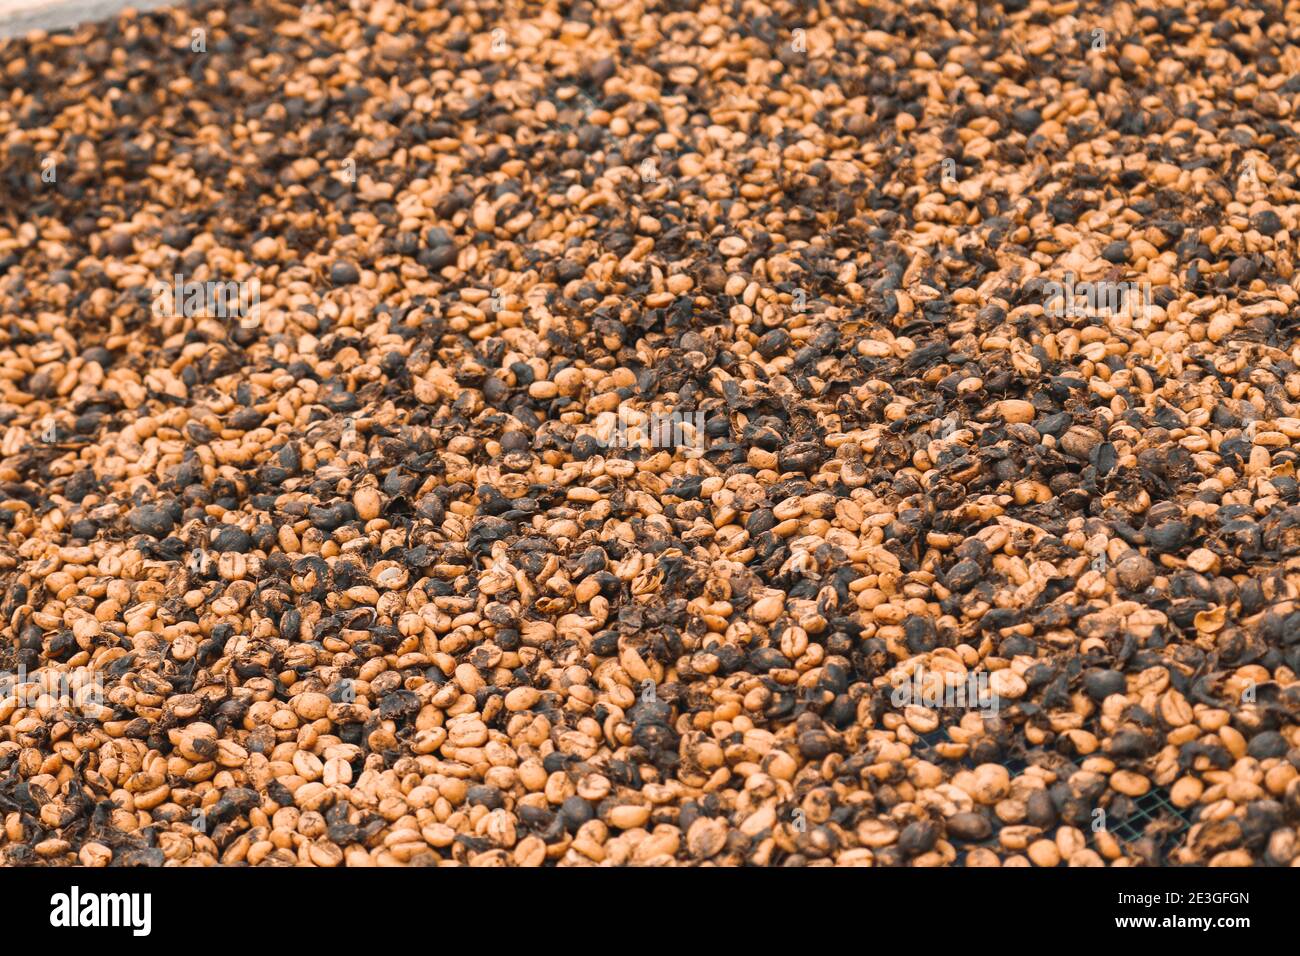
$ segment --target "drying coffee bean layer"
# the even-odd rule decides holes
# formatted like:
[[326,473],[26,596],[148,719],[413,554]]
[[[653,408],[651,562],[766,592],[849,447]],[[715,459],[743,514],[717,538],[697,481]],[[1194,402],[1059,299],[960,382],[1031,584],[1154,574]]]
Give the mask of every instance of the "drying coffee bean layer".
[[[1300,3],[726,3],[280,3],[259,0],[156,13],[0,45],[0,490],[3,662],[16,675],[0,704],[0,806],[7,863],[117,865],[1291,865],[1300,821],[1300,500],[1296,258]],[[155,284],[238,282],[258,307],[234,315],[156,294]],[[1143,293],[1116,312],[1052,300],[1048,283],[1129,284]],[[904,694],[912,679],[986,687],[994,707],[922,706]]]

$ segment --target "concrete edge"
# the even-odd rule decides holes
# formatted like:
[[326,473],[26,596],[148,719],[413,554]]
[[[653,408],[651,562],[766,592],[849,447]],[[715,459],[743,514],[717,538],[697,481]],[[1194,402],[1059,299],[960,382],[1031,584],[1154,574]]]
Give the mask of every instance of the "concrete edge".
[[0,0],[0,40],[20,38],[33,30],[57,31],[72,28],[84,23],[101,21],[112,18],[125,9],[131,8],[143,12],[177,5],[180,0]]

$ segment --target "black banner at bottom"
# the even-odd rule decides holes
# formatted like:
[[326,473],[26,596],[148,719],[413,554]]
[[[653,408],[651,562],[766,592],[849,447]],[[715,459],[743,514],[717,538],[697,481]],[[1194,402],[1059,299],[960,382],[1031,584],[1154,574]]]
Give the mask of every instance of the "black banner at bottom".
[[532,940],[548,926],[592,941],[642,938],[652,927],[687,919],[693,942],[713,935],[730,946],[750,935],[768,950],[787,932],[796,940],[813,928],[834,933],[833,926],[922,926],[927,941],[959,936],[995,920],[1019,932],[1038,930],[1054,935],[1195,933],[1226,939],[1259,930],[1280,931],[1295,889],[1283,872],[1266,869],[1004,869],[999,871],[811,868],[721,870],[716,868],[628,869],[572,868],[537,871],[476,868],[334,870],[164,868],[160,869],[0,869],[0,896],[21,943],[95,936],[124,943],[195,939],[196,928],[251,924],[292,926],[293,943],[374,944],[377,930],[390,942],[437,939],[442,947],[457,942],[494,944],[515,935]]

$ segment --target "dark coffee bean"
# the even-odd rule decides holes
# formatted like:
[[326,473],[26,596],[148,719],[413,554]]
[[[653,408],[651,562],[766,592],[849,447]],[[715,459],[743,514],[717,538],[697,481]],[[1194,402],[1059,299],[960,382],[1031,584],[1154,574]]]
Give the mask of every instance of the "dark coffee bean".
[[1283,224],[1279,216],[1273,210],[1264,210],[1250,217],[1250,226],[1264,236],[1273,236],[1284,228]]
[[355,264],[347,261],[335,261],[330,268],[330,280],[335,285],[349,285],[357,283],[360,279],[360,272]]
[[170,534],[175,526],[175,519],[169,509],[155,505],[141,505],[131,510],[128,516],[128,521],[132,529],[140,533],[150,535],[156,538],[163,538]]
[[947,818],[945,825],[948,838],[955,841],[967,843],[981,843],[992,835],[992,828],[990,822],[983,814],[976,812],[959,812]]
[[230,525],[224,525],[213,540],[212,549],[218,553],[229,552],[247,553],[252,547],[252,537],[246,532],[236,526]]
[[1084,673],[1084,688],[1089,697],[1097,701],[1101,701],[1112,694],[1122,694],[1126,687],[1126,681],[1122,672],[1111,670],[1093,669]]

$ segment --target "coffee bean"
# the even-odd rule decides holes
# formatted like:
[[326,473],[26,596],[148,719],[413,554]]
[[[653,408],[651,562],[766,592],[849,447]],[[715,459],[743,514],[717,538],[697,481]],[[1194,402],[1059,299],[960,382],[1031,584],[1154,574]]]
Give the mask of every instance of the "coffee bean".
[[1089,696],[1095,700],[1100,701],[1113,694],[1119,694],[1124,692],[1126,685],[1125,677],[1120,671],[1095,669],[1087,671],[1084,675],[1084,688]]
[[349,285],[357,283],[360,278],[360,272],[355,264],[347,261],[336,261],[330,265],[330,281],[336,285]]
[[[537,18],[468,1],[447,12],[399,1],[371,11],[330,4],[295,19],[252,7],[220,16],[195,8],[9,40],[0,51],[22,135],[8,136],[3,208],[14,213],[0,255],[2,597],[12,661],[42,700],[0,688],[6,865],[918,866],[1277,865],[1299,860],[1299,546],[1292,186],[1295,37],[1267,18],[1249,29],[1197,9],[1144,11],[1111,50],[1093,50],[1015,0],[946,23],[922,3],[857,19],[832,4],[798,29],[718,4],[672,18],[663,34],[610,6],[541,4]],[[201,21],[210,42],[200,61],[178,35]]]
[[175,526],[175,521],[169,509],[153,505],[141,505],[131,510],[128,516],[128,522],[135,531],[158,538],[167,537]]
[[212,550],[219,552],[235,552],[243,554],[251,550],[253,542],[252,537],[242,529],[231,525],[226,525],[218,532],[212,543]]
[[1251,217],[1250,222],[1251,227],[1263,235],[1271,237],[1283,229],[1284,225],[1277,213],[1272,210],[1264,210]]
[[970,812],[960,812],[946,819],[946,831],[950,839],[971,843],[977,843],[988,839],[992,832],[991,824],[983,814]]

